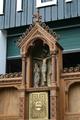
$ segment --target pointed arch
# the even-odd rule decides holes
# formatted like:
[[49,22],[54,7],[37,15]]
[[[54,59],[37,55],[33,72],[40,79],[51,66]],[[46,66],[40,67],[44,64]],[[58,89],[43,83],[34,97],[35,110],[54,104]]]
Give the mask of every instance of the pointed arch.
[[44,42],[42,43],[48,45],[50,51],[52,51],[53,48],[54,50],[54,44],[53,44],[47,40],[42,36],[41,35],[38,35],[34,36],[31,40],[27,42],[24,48],[24,51],[26,52],[24,52],[26,55],[30,47],[34,46],[34,43],[39,40],[40,41]]

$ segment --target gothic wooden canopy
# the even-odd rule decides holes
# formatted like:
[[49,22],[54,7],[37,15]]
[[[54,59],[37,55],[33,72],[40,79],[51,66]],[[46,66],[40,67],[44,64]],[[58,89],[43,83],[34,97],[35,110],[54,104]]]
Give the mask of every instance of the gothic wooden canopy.
[[55,49],[55,45],[59,46],[62,50],[62,47],[58,43],[57,39],[58,41],[58,35],[54,32],[52,32],[54,31],[50,29],[46,24],[41,22],[40,19],[41,21],[41,15],[40,17],[39,13],[38,13],[34,15],[35,20],[32,25],[30,25],[28,29],[27,28],[25,34],[24,32],[21,38],[20,36],[20,39],[18,41],[18,45],[21,49],[21,55],[23,55],[27,54],[28,50],[28,49],[31,45],[32,47],[34,43],[34,41],[39,39],[43,41],[45,45],[46,43],[49,47],[51,54],[54,50]]

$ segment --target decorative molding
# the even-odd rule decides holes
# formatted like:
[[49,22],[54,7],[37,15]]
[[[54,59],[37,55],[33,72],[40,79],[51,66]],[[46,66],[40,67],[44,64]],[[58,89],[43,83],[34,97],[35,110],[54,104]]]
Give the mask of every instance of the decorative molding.
[[3,74],[0,75],[0,79],[5,79],[9,78],[22,77],[22,73],[20,72],[17,73],[17,72],[13,73],[9,73]]
[[51,112],[51,119],[52,119],[56,120],[57,114],[57,108],[56,110],[57,104],[56,106],[57,102],[56,95],[56,90],[52,90],[50,93],[50,97],[51,103],[50,102]]
[[[44,23],[41,22],[41,16],[39,15],[39,11],[35,14],[34,15],[35,20],[32,25],[31,24],[27,30],[26,28],[26,30],[22,35],[17,41],[18,48],[19,47],[21,47],[27,39],[27,42],[29,38],[30,40],[30,37],[32,41],[32,39],[31,36],[35,34],[36,32],[37,34],[37,31],[41,33],[42,35],[50,39],[54,39],[50,41],[54,42],[53,41],[53,40],[57,42],[56,43],[58,44],[58,41],[57,41],[59,38],[59,36],[54,32],[53,31],[53,30],[48,27],[50,26],[48,26]],[[45,35],[46,33],[46,36]],[[60,45],[59,44],[59,46],[60,46]]]
[[76,113],[66,113],[64,117],[64,120],[80,120],[80,114]]
[[20,97],[19,100],[20,101],[19,106],[19,114],[20,118],[23,118],[24,120],[24,97]]
[[20,118],[21,117],[15,116],[0,116],[0,120],[19,120]]
[[63,78],[65,80],[69,80],[80,79],[80,72],[74,72],[72,73],[63,73],[61,74],[61,78]]
[[80,80],[67,80],[65,83],[65,92],[68,92],[71,85],[76,83],[80,83]]
[[0,88],[3,87],[14,87],[18,89],[20,89],[20,88],[22,81],[22,73],[20,72],[18,73],[10,73],[3,75],[2,73],[0,76]]
[[76,72],[80,72],[80,65],[75,66],[77,67],[73,67],[65,68],[63,69],[63,73],[69,73]]
[[59,44],[57,40],[58,37],[57,37],[56,33],[53,33],[53,35],[51,34],[47,31],[41,26],[40,25],[39,23],[36,23],[32,30],[27,34],[29,35],[24,36],[18,44],[18,45],[21,49],[21,54],[23,55],[27,54],[29,47],[33,46],[34,45],[34,41],[36,41],[36,39],[40,39],[41,40],[49,46],[50,51],[54,51],[54,49],[55,45],[61,48],[62,50],[62,48]]

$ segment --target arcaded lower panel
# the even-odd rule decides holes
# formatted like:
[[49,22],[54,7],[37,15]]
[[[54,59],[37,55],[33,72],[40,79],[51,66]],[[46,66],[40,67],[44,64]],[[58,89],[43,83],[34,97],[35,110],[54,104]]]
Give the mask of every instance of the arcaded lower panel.
[[19,99],[18,95],[19,97],[17,90],[13,88],[6,88],[4,89],[0,89],[0,115],[9,116],[18,116],[19,112]]
[[69,90],[69,112],[75,113],[73,112],[77,113],[75,112],[80,112],[80,84],[78,83],[73,85],[72,85]]

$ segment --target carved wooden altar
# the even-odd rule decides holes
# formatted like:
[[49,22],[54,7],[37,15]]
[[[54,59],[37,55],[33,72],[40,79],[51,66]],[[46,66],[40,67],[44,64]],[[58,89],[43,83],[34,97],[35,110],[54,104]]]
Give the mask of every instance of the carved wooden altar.
[[[62,68],[62,48],[59,44],[57,40],[58,39],[56,33],[52,31],[49,30],[48,26],[47,26],[43,23],[40,22],[38,18],[35,23],[29,27],[29,29],[23,34],[22,38],[20,38],[18,46],[19,46],[21,50],[22,60],[22,76],[23,74],[22,83],[22,90],[24,93],[24,90],[28,100],[26,102],[28,106],[23,110],[27,109],[27,112],[24,111],[24,117],[26,117],[26,119],[33,120],[43,120],[41,119],[48,120],[58,120],[60,109],[59,107],[58,109],[59,103],[59,90],[60,72]],[[25,94],[24,97],[23,99],[25,99]]]
[[[55,32],[49,29],[50,28],[43,23],[41,23],[39,14],[37,14],[36,16],[35,14],[36,20],[33,24],[28,27],[30,28],[25,30],[27,31],[22,35],[18,41],[18,45],[20,48],[21,55],[22,59],[22,72],[20,73],[11,73],[3,75],[0,75],[0,120],[80,120],[80,115],[79,100],[74,98],[79,98],[80,84],[80,66],[78,66],[74,68],[72,67],[63,69],[62,62],[62,48],[58,42],[58,37]],[[74,93],[76,90],[76,96]],[[76,107],[74,104],[76,101]]]

